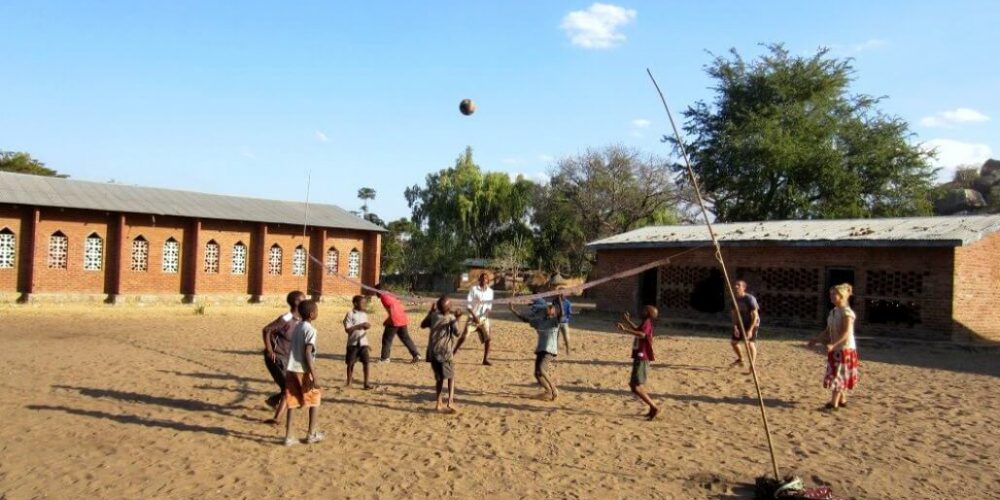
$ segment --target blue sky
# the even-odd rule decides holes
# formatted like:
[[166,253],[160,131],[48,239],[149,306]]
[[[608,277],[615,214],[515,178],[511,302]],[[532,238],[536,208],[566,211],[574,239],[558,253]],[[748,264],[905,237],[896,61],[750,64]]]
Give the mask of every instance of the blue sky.
[[[682,1],[616,2],[604,4],[581,2],[113,2],[11,1],[0,3],[0,69],[0,149],[25,151],[73,178],[292,200],[305,198],[307,171],[312,173],[311,200],[356,209],[356,189],[368,185],[379,192],[371,208],[386,219],[409,215],[402,190],[423,180],[427,173],[450,166],[467,144],[483,168],[543,178],[555,158],[618,142],[656,153],[668,153],[658,139],[668,126],[644,71],[651,66],[676,112],[699,99],[712,97],[703,68],[714,54],[735,47],[748,57],[760,52],[758,43],[781,42],[798,54],[826,45],[838,56],[855,58],[857,92],[888,96],[881,109],[909,120],[917,141],[938,146],[944,168],[1000,155],[1000,76],[995,37],[1000,1],[916,2]],[[474,98],[480,109],[467,118],[456,111],[461,98]]]

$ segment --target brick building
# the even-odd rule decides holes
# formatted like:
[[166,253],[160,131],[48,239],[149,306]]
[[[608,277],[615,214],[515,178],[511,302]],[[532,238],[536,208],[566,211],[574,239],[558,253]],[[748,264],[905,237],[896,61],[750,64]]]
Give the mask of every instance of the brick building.
[[300,289],[317,298],[327,294],[355,294],[359,287],[333,275],[338,272],[372,285],[380,276],[380,242],[382,229],[338,207],[318,204],[299,203],[80,181],[0,172],[0,295],[24,301],[36,296],[69,296],[104,295],[110,303],[129,296],[170,296],[191,301],[202,295],[239,297],[254,301]]
[[[793,221],[719,224],[715,226],[731,278],[747,280],[750,292],[759,299],[763,324],[819,330],[824,324],[829,305],[827,291],[831,285],[846,282],[854,284],[852,306],[858,314],[858,334],[933,339],[1000,341],[1000,215],[917,218]],[[658,304],[667,321],[728,325],[728,296],[704,225],[647,227],[590,243],[598,258],[593,277],[607,275],[683,252],[666,265],[631,278],[612,282],[592,289],[599,310],[634,310],[639,303]]]

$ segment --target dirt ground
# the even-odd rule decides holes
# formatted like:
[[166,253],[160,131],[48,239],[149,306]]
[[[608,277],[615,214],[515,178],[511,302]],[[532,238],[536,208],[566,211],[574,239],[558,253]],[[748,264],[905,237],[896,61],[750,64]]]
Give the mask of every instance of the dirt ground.
[[[299,496],[313,498],[494,497],[519,498],[745,498],[753,495],[747,485],[771,469],[752,382],[745,372],[727,366],[733,358],[725,331],[713,336],[660,330],[649,387],[664,410],[661,418],[649,423],[639,416],[646,408],[628,393],[630,339],[610,333],[609,318],[590,316],[574,323],[572,354],[560,353],[555,374],[562,395],[554,404],[530,398],[538,392],[532,377],[534,332],[501,313],[495,321],[495,366],[481,367],[479,344],[474,340],[457,356],[459,414],[450,416],[433,413],[433,379],[428,363],[408,364],[405,349],[397,342],[393,364],[372,366],[375,391],[343,388],[345,335],[339,323],[348,305],[342,301],[320,305],[318,374],[325,391],[319,419],[328,439],[318,445],[281,446],[282,431],[260,423],[270,414],[263,400],[275,389],[262,363],[260,327],[282,311],[274,306],[209,306],[202,316],[190,306],[29,305],[0,307],[0,385],[0,498],[187,498],[213,496],[244,498]],[[846,409],[832,415],[818,411],[829,395],[820,387],[825,358],[793,339],[767,339],[765,330],[759,367],[781,473],[799,474],[810,484],[830,484],[840,496],[863,498],[996,498],[1000,489],[1000,362],[997,350],[938,344],[862,341],[862,378]],[[427,333],[413,328],[422,351]],[[414,328],[423,314],[413,311],[410,320]],[[305,418],[299,414],[296,425],[304,435]]]

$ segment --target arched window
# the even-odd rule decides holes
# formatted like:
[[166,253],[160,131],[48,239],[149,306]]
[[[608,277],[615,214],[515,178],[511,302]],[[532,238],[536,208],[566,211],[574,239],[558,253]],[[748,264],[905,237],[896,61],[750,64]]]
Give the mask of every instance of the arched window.
[[232,261],[232,275],[243,275],[246,273],[246,269],[247,247],[242,242],[238,242],[233,246]]
[[179,243],[172,236],[166,240],[163,247],[162,268],[162,272],[172,274],[178,272],[179,266]]
[[268,268],[268,275],[280,275],[282,271],[282,248],[276,244],[269,249]]
[[67,269],[68,259],[68,238],[61,232],[57,231],[50,236],[48,251],[48,268],[53,269]]
[[360,252],[356,249],[352,249],[349,254],[348,265],[348,277],[352,278],[356,278],[360,275],[361,261],[361,257]]
[[131,262],[130,270],[134,272],[146,272],[148,269],[149,245],[147,240],[145,240],[142,236],[138,236],[132,241]]
[[220,253],[219,246],[214,240],[210,240],[206,245],[205,249],[204,266],[204,272],[210,274],[217,274],[219,270]]
[[9,228],[0,229],[0,269],[11,269],[15,267],[16,249],[16,239],[14,234]]
[[293,253],[292,274],[295,276],[304,276],[306,272],[306,250],[300,245],[295,248]]
[[339,271],[339,254],[338,250],[334,247],[330,247],[327,251],[326,256],[326,261],[325,266],[327,275],[336,275]]
[[93,233],[85,239],[84,260],[84,271],[101,271],[103,262],[103,252],[104,248],[103,239],[95,233]]

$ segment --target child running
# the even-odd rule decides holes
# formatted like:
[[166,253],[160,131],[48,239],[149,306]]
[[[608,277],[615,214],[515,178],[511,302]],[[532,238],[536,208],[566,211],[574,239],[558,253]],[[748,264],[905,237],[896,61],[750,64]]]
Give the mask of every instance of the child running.
[[345,315],[343,322],[344,329],[348,336],[345,359],[346,363],[346,387],[351,387],[353,380],[353,374],[356,363],[360,360],[363,367],[363,390],[370,390],[369,377],[370,350],[367,332],[370,327],[367,314],[365,310],[367,301],[363,295],[357,295],[352,298],[353,309]]
[[319,406],[321,402],[321,393],[316,375],[315,364],[317,340],[317,331],[312,323],[318,318],[318,306],[314,300],[304,300],[299,305],[299,312],[302,320],[296,327],[292,335],[286,372],[285,398],[288,408],[287,412],[285,445],[290,446],[299,443],[292,436],[293,410],[302,407],[309,408],[308,432],[305,442],[309,444],[321,442],[326,435],[316,429]]
[[828,316],[826,329],[821,332],[807,343],[811,347],[819,343],[825,344],[827,353],[827,367],[823,385],[832,391],[831,400],[825,405],[824,410],[833,411],[847,406],[846,392],[855,388],[859,373],[859,360],[854,332],[854,323],[856,316],[849,304],[849,299],[853,292],[851,284],[844,283],[832,287],[829,292],[830,299],[834,306]]
[[659,413],[659,409],[649,396],[645,387],[649,369],[649,363],[655,360],[653,348],[653,331],[654,323],[658,316],[658,309],[651,305],[643,307],[643,320],[640,326],[636,326],[632,321],[628,312],[623,314],[623,322],[617,323],[617,328],[623,333],[634,336],[632,351],[632,368],[629,385],[632,392],[650,407],[646,416],[648,420],[654,420]]
[[267,399],[267,404],[275,409],[275,416],[266,422],[277,424],[277,419],[281,418],[285,408],[283,397],[285,386],[285,368],[292,331],[300,320],[298,309],[299,303],[305,299],[305,293],[296,290],[289,293],[286,297],[286,302],[291,310],[277,318],[263,328],[262,333],[265,348],[264,355],[265,366],[279,389],[278,393],[274,394]]
[[509,309],[518,319],[529,324],[536,329],[538,336],[538,342],[535,352],[536,356],[535,365],[535,378],[546,392],[538,396],[542,399],[556,400],[558,396],[558,391],[553,382],[550,373],[550,367],[558,353],[558,330],[563,312],[562,304],[564,297],[560,295],[547,306],[545,312],[530,318],[522,315],[515,309],[513,304],[509,304]]
[[[445,294],[437,300],[421,323],[421,328],[430,328],[426,353],[426,360],[430,362],[435,378],[436,402],[436,412],[454,413],[458,410],[454,404],[454,391],[455,391],[453,358],[455,341],[459,336],[457,321],[461,314],[459,310],[451,311],[451,300]],[[443,387],[446,379],[448,386],[448,399],[447,404],[443,409],[442,404]]]

